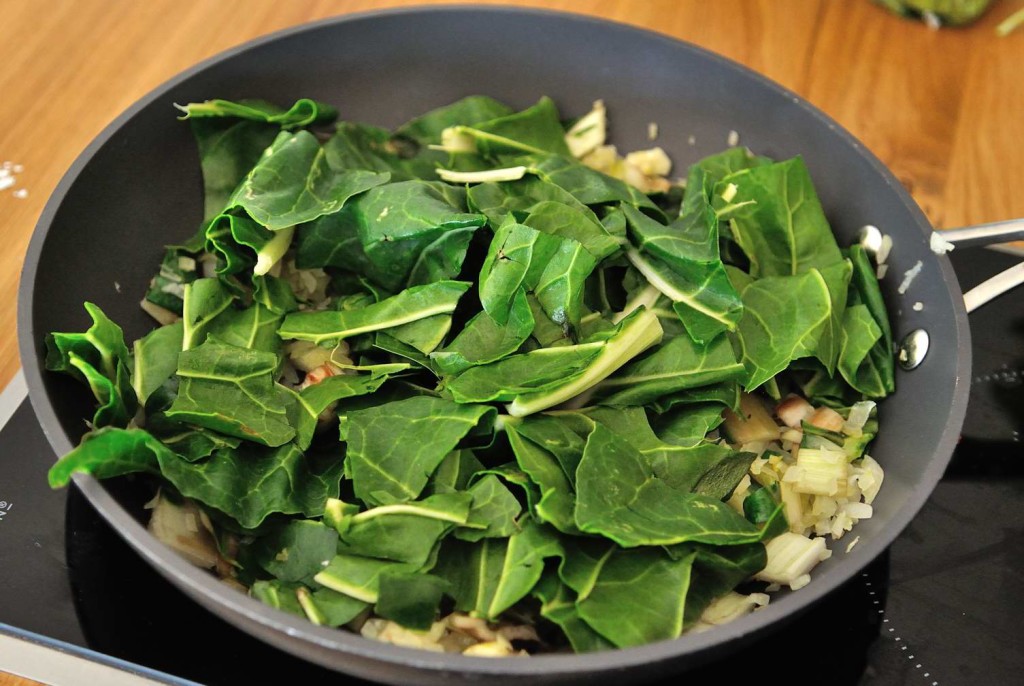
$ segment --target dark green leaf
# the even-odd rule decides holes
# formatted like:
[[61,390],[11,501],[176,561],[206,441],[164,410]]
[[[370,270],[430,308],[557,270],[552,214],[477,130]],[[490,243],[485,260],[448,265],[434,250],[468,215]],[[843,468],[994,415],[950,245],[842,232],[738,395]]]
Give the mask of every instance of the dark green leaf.
[[[599,352],[582,373],[566,380],[556,387],[517,396],[508,407],[509,415],[524,416],[547,409],[576,397],[602,381],[639,354],[660,341],[663,332],[656,315],[641,307],[620,321],[614,328],[594,338],[602,345]],[[566,348],[554,348],[550,350],[562,350]]]
[[[753,453],[734,452],[730,451],[723,455],[706,471],[702,475],[693,488],[693,492],[719,500],[725,500],[729,498],[739,483],[746,474],[757,455]],[[710,444],[705,446],[693,448],[694,452],[702,450],[708,451],[712,448],[722,448],[716,444]]]
[[218,450],[208,459],[190,463],[170,452],[158,454],[162,474],[184,495],[200,501],[229,515],[245,528],[254,528],[272,513],[301,514],[307,517],[321,516],[327,499],[338,495],[342,462],[335,456],[305,456],[298,447],[291,443],[275,448],[266,448],[243,442],[237,449]]
[[467,490],[472,497],[472,503],[467,522],[468,526],[455,531],[454,536],[464,541],[477,541],[483,538],[503,538],[514,534],[518,529],[516,521],[522,510],[518,500],[496,475],[487,474],[478,480]]
[[219,118],[191,118],[190,125],[198,146],[204,186],[204,220],[210,220],[226,207],[232,194],[247,174],[260,159],[264,152],[273,142],[280,130],[280,126],[262,121],[231,117]]
[[294,520],[255,542],[255,557],[259,565],[266,571],[275,577],[286,582],[308,581],[325,566],[335,555],[338,539],[337,532],[319,522],[311,520]]
[[743,290],[744,313],[739,326],[739,336],[743,353],[743,363],[747,371],[746,389],[752,390],[785,369],[791,361],[816,354],[823,330],[830,324],[833,313],[829,285],[816,268],[798,275],[762,278],[752,283]]
[[562,239],[543,233],[516,222],[510,218],[501,224],[495,233],[480,271],[479,282],[479,296],[484,309],[499,325],[507,324],[514,301],[521,290],[532,291],[535,287],[548,263],[562,244]]
[[655,259],[641,260],[631,259],[652,283],[674,302],[674,307],[690,335],[698,342],[707,342],[723,331],[736,329],[742,312],[742,301],[729,280],[719,254],[718,218],[711,204],[706,174],[698,167],[691,171],[688,182],[688,190],[678,219],[666,227],[627,205],[622,207],[634,240],[640,250]]
[[417,358],[421,356],[425,359],[440,345],[451,329],[452,319],[451,314],[439,314],[420,319],[388,329],[387,331],[378,333],[376,344],[385,349],[389,349],[386,345],[382,345],[379,339],[383,336],[387,336],[403,344],[412,348],[418,353]]
[[548,450],[519,434],[516,426],[508,424],[505,430],[518,465],[539,491],[539,498],[533,504],[533,510],[539,519],[550,524],[561,532],[572,535],[580,533],[574,519],[575,503],[575,496],[572,483],[555,456]]
[[560,202],[545,200],[533,205],[522,220],[523,224],[541,232],[579,242],[598,262],[619,249],[619,241],[608,232],[592,213],[584,208],[578,209]]
[[468,189],[467,202],[471,210],[485,214],[491,226],[501,226],[510,216],[525,217],[538,205],[550,201],[566,206],[586,216],[593,222],[600,222],[592,210],[575,198],[572,194],[558,186],[530,174],[517,181],[496,183],[492,182],[475,184]]
[[256,275],[252,278],[254,302],[259,304],[276,314],[283,315],[298,309],[298,304],[296,296],[288,282],[280,278],[268,275]]
[[734,291],[726,273],[713,265],[707,268],[691,267],[687,275],[682,275],[657,258],[644,256],[634,249],[630,248],[625,252],[631,264],[672,303],[672,308],[694,341],[700,343],[709,342],[723,331],[733,329],[743,309],[733,296]]
[[519,290],[513,300],[507,323],[501,326],[485,311],[474,316],[448,346],[430,355],[431,359],[441,371],[447,374],[457,374],[473,366],[494,362],[515,352],[523,344],[534,330],[534,319],[527,296],[523,290]]
[[282,343],[277,331],[285,315],[274,311],[257,302],[245,308],[228,307],[200,330],[220,342],[242,348],[279,354]]
[[851,273],[851,265],[847,259],[837,263],[821,269],[820,273],[828,288],[830,301],[830,315],[823,325],[815,351],[815,355],[831,375],[835,372],[841,350],[843,322],[847,301],[847,296]]
[[644,194],[629,184],[588,167],[570,157],[547,155],[526,158],[520,162],[529,167],[531,172],[537,174],[545,181],[557,185],[570,193],[584,205],[594,205],[616,203],[625,203],[635,206],[657,211],[657,206]]
[[191,103],[179,108],[185,113],[182,119],[221,118],[234,118],[276,124],[285,129],[297,128],[319,123],[329,123],[337,117],[337,111],[329,105],[309,99],[298,99],[288,110],[269,102],[257,99],[233,101],[216,99],[195,103]]
[[351,310],[335,311],[296,312],[286,316],[277,334],[284,339],[308,340],[317,343],[339,340],[364,333],[388,329],[436,315],[449,315],[454,311],[459,299],[471,285],[466,282],[442,281],[431,284],[409,288],[394,296],[377,303]]
[[359,600],[325,587],[321,587],[308,593],[303,587],[297,591],[299,601],[308,619],[315,624],[324,626],[337,627],[344,625],[356,618],[368,608],[370,604]]
[[276,580],[260,580],[253,583],[249,590],[251,596],[271,607],[299,616],[305,616],[296,596],[298,585],[284,583]]
[[459,125],[470,126],[514,114],[514,110],[498,101],[486,96],[475,95],[467,97],[445,106],[430,111],[400,126],[396,131],[397,135],[408,137],[426,144],[439,144],[441,140],[441,132],[446,128]]
[[844,315],[840,341],[840,354],[838,364],[838,369],[844,379],[855,389],[869,397],[885,397],[887,390],[883,370],[876,366],[870,353],[883,336],[882,331],[866,306],[860,303],[847,308]]
[[559,626],[575,652],[580,653],[594,652],[612,649],[616,647],[596,632],[580,618],[576,605],[575,594],[552,573],[548,573],[534,589],[534,594],[542,603],[540,610],[541,616]]
[[217,273],[223,278],[242,273],[251,273],[256,265],[257,254],[274,238],[275,234],[242,213],[235,211],[220,214],[214,217],[207,226],[205,233],[207,250],[219,258]]
[[870,397],[881,397],[895,390],[892,333],[887,313],[875,273],[869,258],[861,246],[850,247],[850,257],[853,267],[851,282],[851,298],[866,307],[880,335],[864,357],[860,357],[860,351],[874,332],[861,311],[852,315],[848,324],[844,316],[843,332],[846,341],[840,348],[840,371],[845,379],[858,391]]
[[545,559],[561,555],[561,548],[557,536],[547,528],[528,519],[524,522],[521,530],[507,539],[487,538],[473,544],[451,539],[445,541],[434,572],[451,584],[451,592],[456,602],[456,609],[492,620],[530,593],[541,577]]
[[247,175],[229,201],[229,206],[242,208],[257,222],[271,231],[276,231],[313,220],[320,216],[337,212],[350,197],[386,182],[390,176],[369,171],[357,170],[334,172],[327,163],[324,152],[315,136],[305,131],[293,133],[281,132],[268,150]]
[[578,600],[585,600],[593,589],[604,566],[614,554],[623,550],[615,544],[607,539],[596,537],[574,537],[565,539],[563,546],[564,554],[558,572],[560,580],[576,594]]
[[202,278],[185,286],[184,305],[182,350],[189,350],[205,343],[215,319],[230,308],[234,300],[234,296],[217,278]]
[[365,603],[374,603],[378,602],[381,579],[384,575],[417,572],[417,568],[406,563],[374,559],[345,554],[339,554],[332,559],[328,566],[315,576],[315,581],[323,586]]
[[702,170],[706,175],[709,186],[713,188],[717,183],[727,176],[744,169],[770,164],[771,160],[765,157],[755,156],[746,148],[735,147],[702,159],[691,168],[691,174],[695,168]]
[[575,329],[579,327],[583,306],[583,290],[586,280],[592,273],[598,260],[581,244],[572,239],[562,238],[554,254],[549,259],[535,285],[534,295],[552,321],[566,329]]
[[765,530],[765,539],[769,539],[788,531],[788,523],[781,503],[773,493],[772,488],[764,487],[752,491],[743,501],[744,516],[752,523]]
[[458,275],[473,232],[485,223],[485,216],[465,212],[465,190],[439,182],[412,180],[379,186],[353,200],[344,221],[340,218],[337,225],[325,224],[320,231],[333,230],[337,239],[349,241],[353,223],[362,249],[362,256],[346,259],[343,252],[331,251],[339,258],[328,261],[317,260],[308,266],[322,266],[326,264],[348,268],[363,273],[372,280],[393,291],[443,278],[447,280]]
[[471,137],[480,153],[492,157],[505,154],[532,153],[548,152],[566,156],[570,154],[564,139],[565,132],[560,123],[558,112],[552,100],[545,96],[534,105],[526,110],[496,118],[469,126],[459,126],[456,130],[460,133]]
[[47,354],[45,363],[48,370],[64,372],[76,376],[74,369],[68,362],[68,354],[73,352],[104,376],[112,381],[117,380],[117,368],[119,364],[124,365],[128,362],[128,351],[121,328],[107,317],[99,307],[87,301],[84,306],[93,323],[85,333],[51,333],[46,338]]
[[339,552],[408,563],[417,567],[425,565],[438,541],[454,527],[467,525],[474,496],[470,493],[451,493],[431,496],[421,501],[381,506],[359,513],[341,517],[337,524],[342,543]]
[[687,390],[667,396],[651,404],[651,409],[657,412],[667,412],[677,405],[692,405],[698,403],[717,403],[734,411],[740,406],[740,385],[734,381],[726,381],[724,382]]
[[46,338],[46,351],[45,365],[48,370],[66,373],[88,385],[99,405],[92,419],[92,426],[97,429],[106,426],[126,426],[133,417],[137,407],[136,393],[132,386],[128,352],[121,329],[104,314],[100,308],[87,301],[84,306],[93,323],[85,333],[51,333]]
[[370,504],[387,504],[418,498],[430,476],[449,452],[481,421],[492,421],[496,414],[493,408],[477,405],[460,405],[444,399],[421,396],[393,402],[348,413],[348,447],[346,457],[346,471],[351,475],[357,497]]
[[214,342],[209,342],[179,355],[177,374],[180,380],[178,395],[166,413],[170,419],[194,424],[229,435],[270,446],[281,446],[296,436],[288,418],[295,400],[287,391],[273,382],[278,358],[272,353],[246,349]]
[[236,448],[240,445],[240,439],[222,435],[213,431],[171,421],[161,412],[147,417],[146,429],[183,459],[192,462],[208,457],[218,450]]
[[375,268],[364,253],[359,236],[359,220],[353,209],[354,203],[347,203],[339,212],[322,216],[315,220],[297,227],[294,239],[296,262],[297,267],[303,269],[334,267],[359,275],[375,274]]
[[425,492],[431,495],[464,491],[468,488],[472,477],[485,468],[470,450],[456,450],[446,456],[430,478]]
[[291,392],[296,401],[290,421],[296,431],[296,442],[304,451],[310,445],[320,417],[331,405],[343,399],[370,394],[377,390],[388,378],[387,374],[369,375],[342,374],[326,378],[303,389],[298,393]]
[[403,181],[418,178],[431,178],[435,176],[434,169],[448,157],[444,153],[427,149],[412,141],[397,139],[386,129],[349,122],[341,122],[337,125],[335,134],[324,145],[327,164],[334,170],[368,170],[390,174],[393,181]]
[[171,452],[144,430],[136,429],[128,430],[107,427],[86,434],[78,446],[64,456],[48,471],[48,482],[53,489],[68,485],[74,473],[88,473],[99,479],[104,479],[136,472],[158,473],[157,453],[161,451]]
[[648,355],[627,365],[602,383],[599,392],[603,404],[624,406],[629,405],[645,405],[659,398],[684,390],[743,378],[745,374],[744,365],[737,361],[732,346],[726,337],[720,336],[706,346],[699,346],[687,337],[680,336],[671,339],[656,348]]
[[737,192],[728,202],[734,209],[728,212],[733,236],[751,262],[751,275],[758,277],[788,276],[801,274],[812,268],[822,269],[841,261],[842,257],[819,201],[808,171],[800,157],[788,161],[749,168],[725,177],[716,187],[715,193],[720,195],[725,185],[734,184]]
[[707,434],[719,426],[723,420],[723,406],[715,403],[698,403],[673,408],[653,421],[652,426],[659,438],[664,441],[682,447],[694,447],[702,442]]
[[684,606],[690,586],[693,554],[674,561],[660,550],[652,549],[617,551],[603,565],[587,598],[577,601],[579,616],[594,630],[617,647],[628,647],[678,637],[683,627]]
[[646,462],[655,477],[662,480],[669,486],[681,492],[691,492],[721,500],[727,497],[746,473],[755,455],[748,453],[737,453],[726,445],[701,441],[691,446],[683,447],[662,441],[648,423],[647,416],[642,408],[619,408],[601,407],[586,411],[586,415],[614,433],[622,440],[630,444]]
[[430,628],[436,618],[439,605],[447,585],[443,579],[427,574],[388,573],[381,576],[379,587],[379,595],[375,608],[376,614],[385,619],[389,619],[408,629],[424,631]]
[[586,436],[592,428],[592,421],[578,415],[568,414],[548,415],[538,414],[526,418],[519,424],[515,425],[514,430],[518,435],[532,442],[555,457],[570,485],[574,488],[577,468],[582,457],[586,442]]
[[726,545],[735,545],[759,540],[759,532],[728,506],[716,499],[674,488],[652,468],[637,450],[620,437],[599,424],[590,435],[585,453],[577,472],[576,522],[581,530],[606,536],[625,547],[645,545],[668,545],[690,541]]
[[763,569],[766,563],[766,554],[764,545],[759,543],[745,545],[717,548],[698,546],[693,561],[690,584],[686,598],[684,621],[687,626],[697,621],[705,609],[716,599],[731,591],[738,585]]
[[583,374],[590,363],[594,361],[604,347],[601,342],[551,348],[543,348],[523,354],[511,355],[491,364],[472,367],[446,382],[446,386],[456,401],[462,403],[511,401],[520,396],[559,387]]

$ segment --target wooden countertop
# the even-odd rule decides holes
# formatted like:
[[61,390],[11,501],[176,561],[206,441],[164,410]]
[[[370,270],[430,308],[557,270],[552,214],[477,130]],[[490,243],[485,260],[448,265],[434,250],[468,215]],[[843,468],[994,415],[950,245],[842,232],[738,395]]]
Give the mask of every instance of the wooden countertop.
[[[1024,5],[1023,0],[1002,0],[971,28],[935,30],[892,15],[867,0],[788,0],[784,5],[774,0],[607,0],[490,2],[480,4],[513,4],[587,13],[659,31],[695,43],[747,65],[806,97],[858,137],[897,174],[936,226],[949,227],[1024,216],[1024,115],[1024,29],[1000,39],[993,30],[998,21]],[[4,3],[0,25],[0,162],[9,161],[15,171],[15,186],[0,190],[0,224],[4,239],[0,260],[0,388],[19,368],[15,335],[15,297],[24,251],[46,199],[76,156],[106,124],[143,94],[192,64],[257,36],[311,20],[367,9],[435,3],[361,0],[56,0]]]

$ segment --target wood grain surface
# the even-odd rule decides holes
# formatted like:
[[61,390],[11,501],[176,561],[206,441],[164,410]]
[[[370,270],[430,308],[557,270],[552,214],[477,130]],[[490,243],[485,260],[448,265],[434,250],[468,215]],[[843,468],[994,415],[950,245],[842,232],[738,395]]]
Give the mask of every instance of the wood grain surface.
[[45,686],[39,682],[34,681],[5,672],[0,672],[0,686]]
[[[973,27],[935,31],[889,14],[866,0],[651,0],[525,1],[514,4],[592,14],[659,31],[703,46],[753,68],[809,99],[857,136],[895,172],[937,227],[948,227],[1024,216],[1024,79],[1024,29],[1001,40],[994,33],[995,24],[1024,2],[1003,0]],[[379,8],[432,3],[385,0],[51,0],[47,2],[0,0],[0,160],[21,166],[14,187],[0,190],[0,333],[0,387],[6,384],[18,367],[15,333],[15,295],[24,251],[45,201],[76,156],[107,123],[143,94],[192,64],[254,37],[314,19]],[[0,684],[29,684],[0,672]]]

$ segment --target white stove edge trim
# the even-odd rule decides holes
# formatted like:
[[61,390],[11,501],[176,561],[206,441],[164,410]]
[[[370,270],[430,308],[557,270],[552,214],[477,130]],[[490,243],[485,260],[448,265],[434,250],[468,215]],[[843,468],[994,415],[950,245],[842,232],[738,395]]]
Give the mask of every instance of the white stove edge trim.
[[[52,686],[78,686],[82,684],[102,684],[106,686],[157,686],[171,684],[186,686],[196,683],[149,670],[114,658],[66,644],[0,624],[0,671]],[[152,673],[153,679],[146,672]]]
[[4,428],[10,419],[21,404],[27,397],[27,386],[23,370],[20,367],[12,379],[0,394],[0,431]]

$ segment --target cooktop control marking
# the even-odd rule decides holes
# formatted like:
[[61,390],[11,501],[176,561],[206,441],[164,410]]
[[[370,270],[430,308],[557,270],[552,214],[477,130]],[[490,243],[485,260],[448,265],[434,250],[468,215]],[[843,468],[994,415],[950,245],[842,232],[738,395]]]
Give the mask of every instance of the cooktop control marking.
[[14,504],[7,501],[0,500],[0,522],[2,522],[6,515],[10,511]]

